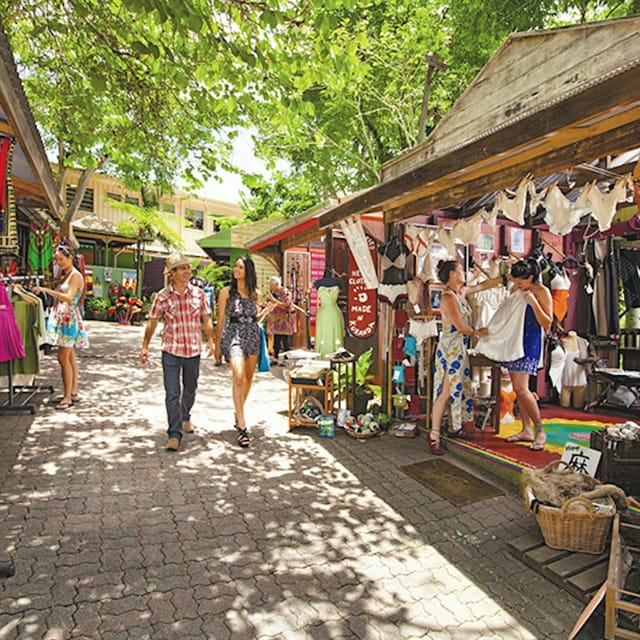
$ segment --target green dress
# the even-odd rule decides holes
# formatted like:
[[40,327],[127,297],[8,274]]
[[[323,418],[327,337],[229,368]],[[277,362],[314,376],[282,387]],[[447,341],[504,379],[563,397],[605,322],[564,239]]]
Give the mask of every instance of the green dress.
[[340,289],[338,286],[330,287],[324,287],[320,286],[317,291],[319,304],[316,317],[315,344],[315,351],[319,353],[322,358],[342,348],[344,337],[344,318],[337,304]]

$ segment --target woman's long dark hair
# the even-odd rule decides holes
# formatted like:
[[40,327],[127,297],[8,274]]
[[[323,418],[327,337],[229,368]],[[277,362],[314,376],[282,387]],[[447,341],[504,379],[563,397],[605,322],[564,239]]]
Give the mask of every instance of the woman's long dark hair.
[[458,263],[456,260],[440,260],[437,265],[437,274],[439,279],[443,284],[447,284],[448,281],[452,272],[456,270]]
[[[65,244],[59,244],[56,248],[54,253],[60,252],[66,257],[70,257],[72,260],[72,265],[76,270],[80,271],[80,265],[78,257],[76,252],[73,247]],[[64,271],[61,271],[64,278],[69,274]]]
[[[257,289],[257,282],[255,265],[252,259],[248,256],[239,256],[239,260],[243,262],[245,269],[245,281],[247,289],[248,297],[255,298]],[[230,297],[234,297],[238,295],[237,281],[233,274],[233,270],[232,268],[230,290]]]
[[529,277],[533,277],[533,282],[537,282],[540,274],[540,269],[536,261],[532,260],[520,260],[512,265],[510,271],[511,278],[524,279],[528,279]]

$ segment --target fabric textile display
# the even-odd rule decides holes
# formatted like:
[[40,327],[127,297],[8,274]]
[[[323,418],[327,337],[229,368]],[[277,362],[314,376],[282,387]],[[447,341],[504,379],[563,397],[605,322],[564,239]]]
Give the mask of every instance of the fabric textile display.
[[0,280],[0,362],[5,362],[26,357],[22,335],[18,326],[14,310],[6,288],[3,282]]
[[0,254],[17,253],[18,249],[17,224],[13,191],[13,187],[11,179],[11,171],[13,159],[13,154],[16,142],[11,138],[0,136]]
[[343,232],[350,250],[353,256],[365,283],[366,289],[377,289],[379,283],[376,273],[376,268],[373,262],[364,230],[359,216],[354,216],[345,220],[339,222],[340,227]]

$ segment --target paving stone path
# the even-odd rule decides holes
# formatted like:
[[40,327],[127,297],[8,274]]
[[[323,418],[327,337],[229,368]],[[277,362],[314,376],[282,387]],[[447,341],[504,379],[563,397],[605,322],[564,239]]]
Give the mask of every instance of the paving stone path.
[[[340,432],[334,440],[318,438],[312,429],[287,430],[287,387],[276,374],[258,374],[248,403],[253,445],[244,451],[235,444],[229,368],[204,360],[193,421],[197,432],[185,437],[178,453],[165,452],[166,429],[158,337],[152,342],[152,361],[145,368],[136,364],[143,328],[89,321],[92,348],[80,356],[82,401],[67,412],[56,412],[45,396],[40,396],[37,413],[0,413],[3,446],[0,450],[0,561],[14,557],[17,574],[0,582],[0,639],[304,640],[479,640],[565,639],[585,605],[510,556],[506,542],[536,525],[525,511],[516,490],[506,485],[504,495],[458,508],[404,474],[398,467],[431,458],[424,441],[383,436],[361,444]],[[55,354],[45,357],[38,382],[60,385]],[[578,638],[602,638],[601,621],[593,620]]]

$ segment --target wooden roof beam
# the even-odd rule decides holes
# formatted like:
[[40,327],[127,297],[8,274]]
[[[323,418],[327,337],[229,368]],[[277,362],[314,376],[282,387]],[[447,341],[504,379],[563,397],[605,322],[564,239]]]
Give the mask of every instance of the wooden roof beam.
[[[637,88],[640,84],[640,67],[633,67],[616,76],[556,103],[529,117],[517,121],[488,135],[374,187],[357,196],[338,205],[319,218],[319,225],[324,228],[351,215],[365,212],[382,207],[387,208],[395,200],[411,201],[428,184],[486,161],[489,173],[497,170],[492,166],[501,154],[508,154],[520,147],[534,144],[562,130],[568,131],[576,127],[580,128],[575,137],[575,142],[588,137],[590,127],[606,127],[607,120],[611,117],[616,118],[638,100]],[[576,158],[571,165],[595,157],[591,154],[582,158]],[[475,163],[469,159],[476,159]]]
[[512,186],[521,180],[525,175],[544,176],[565,170],[576,164],[597,159],[607,155],[620,153],[636,147],[640,147],[640,120],[635,120],[611,131],[603,131],[597,135],[564,146],[499,169],[490,174],[480,176],[471,174],[468,180],[441,185],[441,188],[421,197],[414,199],[399,206],[387,209],[385,213],[385,223],[397,222],[407,218],[452,206],[469,199]]

